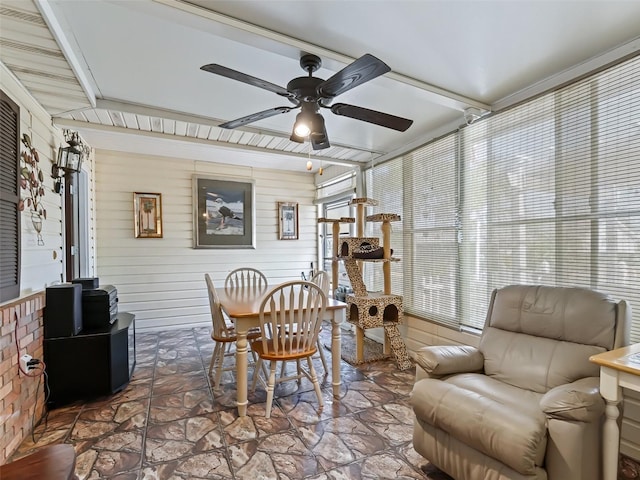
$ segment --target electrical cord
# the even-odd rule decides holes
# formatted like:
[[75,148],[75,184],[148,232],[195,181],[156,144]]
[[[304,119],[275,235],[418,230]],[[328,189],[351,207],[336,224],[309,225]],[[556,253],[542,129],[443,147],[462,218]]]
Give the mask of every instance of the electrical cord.
[[[47,430],[48,426],[48,420],[49,410],[47,404],[50,391],[48,387],[48,375],[44,369],[39,377],[38,382],[36,390],[35,400],[35,404],[37,407],[39,389],[43,375],[45,379],[45,393],[45,398],[43,404],[43,408],[44,412],[40,419],[36,424],[35,420],[35,413],[36,409],[35,407],[32,413],[32,424],[31,435],[33,443],[36,444],[45,434]],[[35,430],[44,420],[44,427],[37,440],[36,441],[35,434]],[[49,393],[46,393],[47,390]]]

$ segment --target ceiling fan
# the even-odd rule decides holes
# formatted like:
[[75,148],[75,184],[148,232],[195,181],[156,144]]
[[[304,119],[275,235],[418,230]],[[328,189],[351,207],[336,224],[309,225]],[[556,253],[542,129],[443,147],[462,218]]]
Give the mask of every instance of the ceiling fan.
[[326,130],[324,119],[319,112],[320,108],[328,108],[335,114],[378,125],[399,131],[405,131],[413,124],[412,120],[365,108],[342,103],[330,104],[334,97],[390,71],[390,67],[373,55],[365,54],[326,80],[311,76],[321,65],[321,58],[312,54],[303,54],[300,60],[300,67],[308,72],[308,76],[294,78],[284,88],[269,82],[231,69],[217,64],[202,65],[201,70],[219,75],[273,92],[288,99],[294,106],[279,106],[220,124],[220,128],[233,129],[260,120],[300,108],[290,140],[303,144],[307,136],[314,150],[329,148],[330,144]]

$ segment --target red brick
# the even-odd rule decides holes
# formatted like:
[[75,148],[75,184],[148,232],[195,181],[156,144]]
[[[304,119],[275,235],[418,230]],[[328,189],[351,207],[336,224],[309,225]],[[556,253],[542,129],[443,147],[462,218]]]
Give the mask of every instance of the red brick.
[[20,435],[16,435],[7,445],[6,448],[6,452],[10,455],[19,445],[22,441],[23,439],[23,436],[21,432]]
[[39,322],[37,320],[30,322],[27,326],[27,332],[28,334],[32,333],[37,330],[38,330],[39,326]]
[[18,340],[22,338],[26,335],[26,326],[21,322],[20,322],[16,333],[17,335]]
[[14,404],[15,401],[19,399],[19,395],[14,392],[10,392],[7,396],[3,398],[4,405],[7,407]]
[[[38,377],[28,377],[18,374],[18,350],[15,345],[14,333],[16,324],[16,317],[19,317],[17,338],[20,345],[20,353],[27,352],[35,358],[43,359],[43,346],[42,309],[44,305],[44,291],[22,299],[6,306],[0,311],[2,322],[0,329],[0,380],[0,412],[1,425],[0,430],[0,465],[12,455],[22,441],[31,432],[33,412],[42,417],[44,410],[44,395],[39,395],[38,386]],[[38,393],[38,401],[36,405],[36,393]]]
[[13,382],[9,382],[5,384],[0,388],[0,398],[4,398],[8,396],[12,391],[14,387]]
[[19,345],[20,349],[28,348],[27,347],[28,345],[33,342],[33,335],[31,334],[27,334],[25,328],[25,333],[26,334],[21,337],[19,337]]
[[8,372],[11,366],[11,362],[10,359],[8,359],[0,361],[0,377],[7,372]]

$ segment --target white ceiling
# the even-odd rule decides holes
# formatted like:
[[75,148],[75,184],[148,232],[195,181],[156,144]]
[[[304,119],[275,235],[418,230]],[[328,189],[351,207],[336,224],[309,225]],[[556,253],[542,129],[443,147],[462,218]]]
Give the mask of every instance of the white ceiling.
[[324,65],[314,76],[326,78],[367,52],[387,63],[393,71],[338,96],[336,100],[412,119],[415,123],[404,133],[322,111],[333,148],[312,152],[315,158],[358,164],[395,155],[463,124],[465,108],[484,113],[506,106],[624,56],[640,52],[640,1],[418,1],[330,1],[308,0],[286,1],[127,0],[111,1],[33,0],[3,0],[0,10],[0,59],[47,109],[58,125],[75,129],[94,147],[183,157],[221,160],[280,168],[303,169],[309,147],[288,141],[296,112],[275,116],[231,131],[218,128],[217,124],[263,110],[291,104],[274,93],[199,70],[203,64],[217,63],[282,86],[295,77],[307,75],[298,64],[301,52],[318,54]]

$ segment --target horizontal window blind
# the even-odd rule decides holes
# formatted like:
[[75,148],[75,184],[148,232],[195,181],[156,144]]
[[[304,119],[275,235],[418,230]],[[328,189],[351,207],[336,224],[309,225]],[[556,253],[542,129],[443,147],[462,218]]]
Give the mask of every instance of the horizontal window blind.
[[462,258],[461,262],[463,298],[461,324],[482,329],[486,315],[490,293],[493,288],[511,284],[554,284],[554,279],[548,275],[554,271],[555,254],[554,237],[554,158],[553,99],[545,98],[534,104],[527,104],[473,125],[462,131],[463,198],[462,203]]
[[[404,283],[406,276],[406,267],[403,243],[403,229],[405,221],[403,209],[403,167],[402,158],[397,158],[374,167],[365,172],[366,197],[377,200],[378,205],[374,207],[366,207],[367,214],[380,213],[395,213],[401,215],[401,221],[391,223],[390,243],[393,250],[393,257],[400,258],[400,262],[394,262],[391,266],[391,286],[392,293],[402,295],[404,291]],[[363,262],[363,277],[368,291],[383,291],[384,281],[382,263]],[[382,238],[381,223],[366,222],[365,236],[379,238],[382,246]]]
[[442,323],[450,325],[457,325],[459,320],[458,307],[458,274],[459,270],[458,245],[459,214],[458,209],[458,180],[456,158],[456,134],[451,134],[416,150],[406,155],[404,159],[405,167],[404,181],[407,222],[404,229],[404,236],[408,254],[404,260],[412,274],[406,285],[405,309],[410,313]]
[[607,70],[503,112],[499,112],[399,158],[368,171],[365,180],[382,202],[378,211],[403,211],[402,267],[398,269],[403,279],[406,312],[453,326],[483,327],[491,290],[510,284],[536,284],[589,287],[630,303],[633,311],[632,342],[640,342],[640,57],[635,57]]
[[[512,283],[586,287],[601,291],[640,307],[640,63],[637,58],[606,71],[465,128],[462,132],[463,197],[462,206],[462,324],[482,327],[490,290]],[[636,312],[633,330],[634,341],[640,341],[640,315]]]

